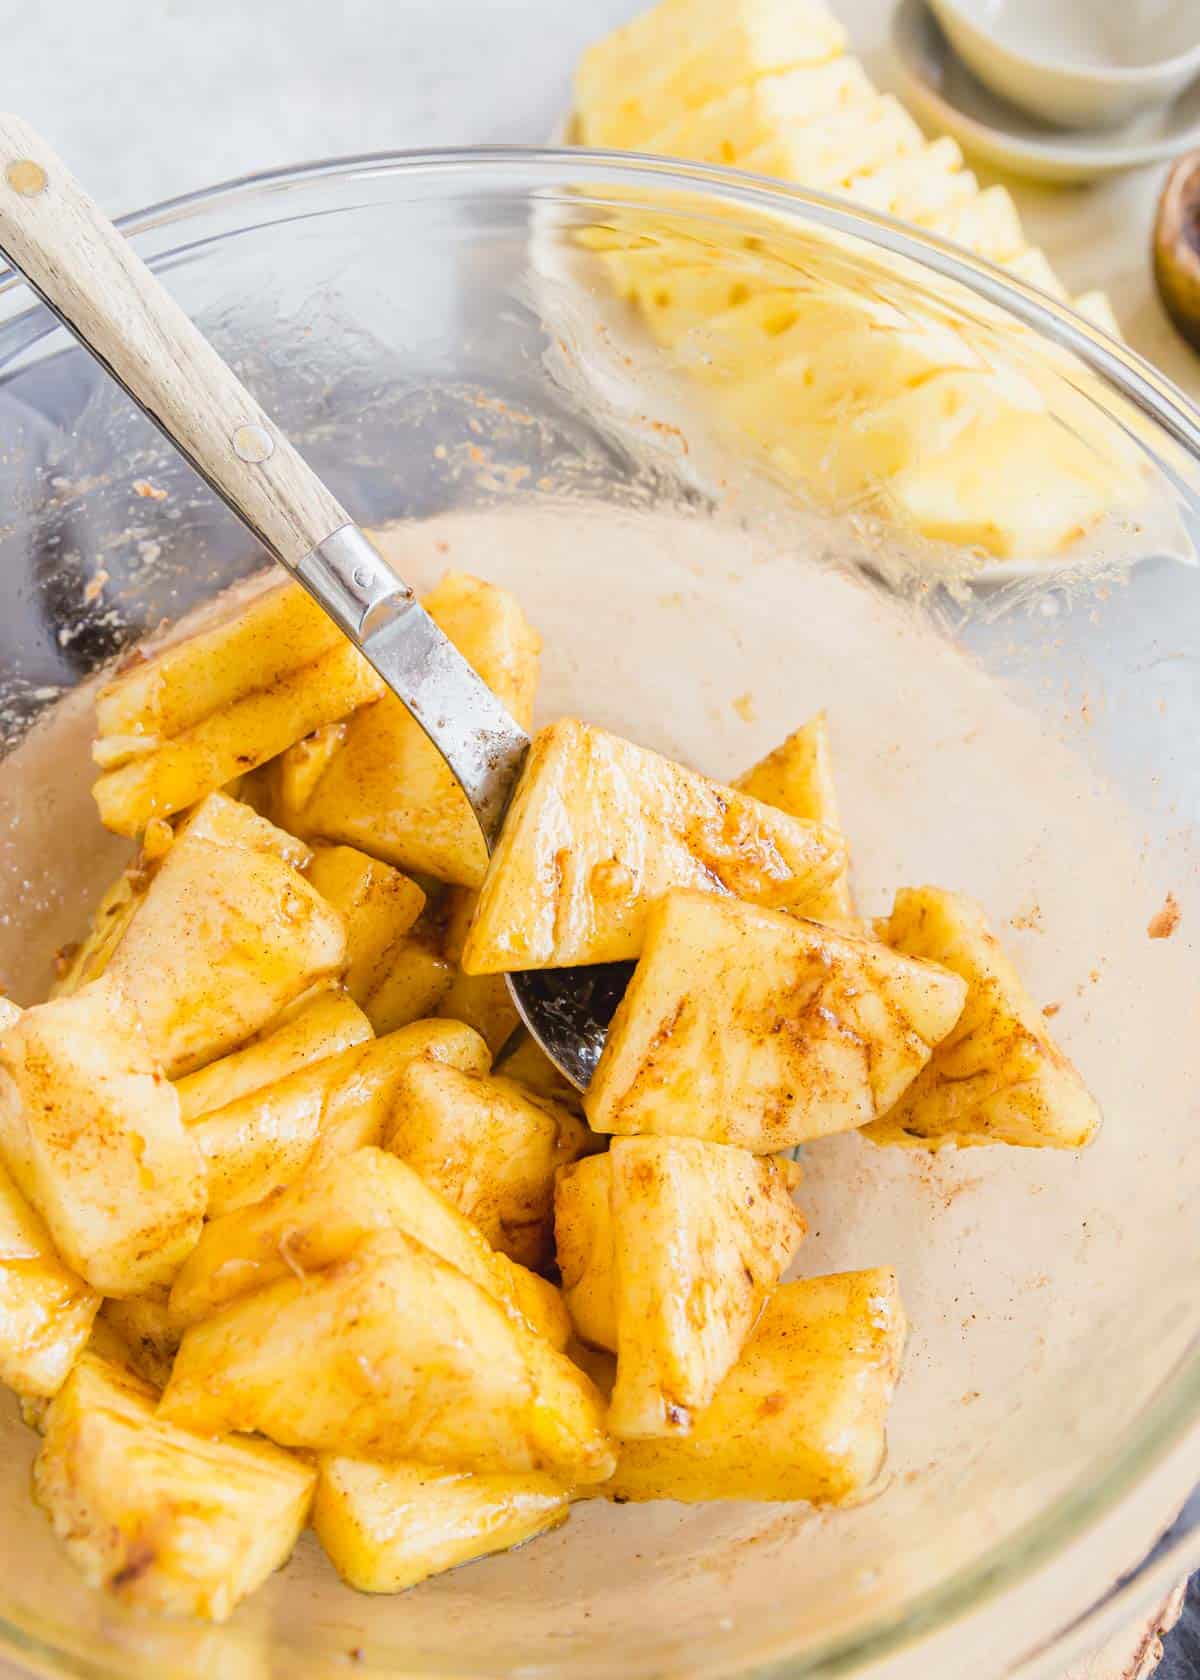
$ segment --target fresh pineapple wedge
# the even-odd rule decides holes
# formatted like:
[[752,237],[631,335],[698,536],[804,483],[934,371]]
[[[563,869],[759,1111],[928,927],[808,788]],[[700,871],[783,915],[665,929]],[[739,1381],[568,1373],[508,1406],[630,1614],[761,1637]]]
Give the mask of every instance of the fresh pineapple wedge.
[[23,1397],[33,1399],[53,1396],[59,1389],[88,1338],[102,1298],[61,1261],[44,1222],[25,1199],[5,1169],[0,1166],[0,1381]]
[[146,1036],[122,994],[106,976],[79,991],[24,1011],[0,1036],[0,1152],[18,1186],[44,1220],[62,1260],[96,1290],[108,1295],[133,1295],[170,1278],[199,1235],[205,1207],[204,1164],[180,1117],[179,1099],[150,1054]]
[[618,1138],[604,1158],[608,1164],[617,1340],[617,1369],[609,1425],[619,1437],[686,1434],[738,1357],[763,1304],[804,1237],[805,1222],[790,1198],[797,1171],[790,1164],[698,1139]]
[[[842,829],[832,767],[832,755],[826,714],[823,709],[732,784],[739,790],[790,815],[838,830]],[[846,870],[809,904],[809,913],[817,919],[850,917],[854,911]]]
[[434,1011],[440,1016],[465,1022],[479,1032],[495,1056],[504,1047],[520,1025],[520,1017],[503,975],[468,975],[461,971],[462,952],[479,896],[466,888],[447,888],[443,902],[443,951],[454,967],[450,984]]
[[313,1467],[264,1441],[201,1440],[156,1416],[154,1389],[118,1367],[85,1353],[79,1360],[47,1414],[44,1439],[34,1467],[34,1492],[59,1537],[91,1586],[105,1588],[127,1605],[147,1612],[222,1620],[288,1558],[306,1522],[316,1479]]
[[643,149],[653,154],[730,165],[772,139],[782,129],[807,123],[827,114],[864,104],[875,95],[872,85],[857,60],[844,55],[817,65],[804,65],[744,82],[725,95],[686,112],[648,138]]
[[569,1496],[559,1483],[542,1474],[475,1474],[406,1463],[383,1464],[329,1454],[320,1456],[312,1519],[313,1529],[341,1578],[361,1592],[395,1593],[466,1562],[512,1548],[565,1522],[569,1513]]
[[805,124],[778,130],[771,138],[739,159],[739,167],[749,172],[801,183],[811,190],[842,192],[851,180],[903,156],[919,153],[926,140],[918,126],[893,96],[873,94],[862,102],[835,109]]
[[136,836],[153,818],[173,815],[278,754],[314,730],[344,716],[383,693],[383,681],[298,584],[288,584],[257,597],[227,621],[176,644],[114,678],[98,695],[95,758],[103,772],[94,787],[102,823],[119,833]]
[[370,1022],[352,998],[339,987],[322,985],[309,998],[302,998],[281,1020],[240,1049],[176,1081],[183,1121],[189,1124],[248,1095],[263,1090],[304,1067],[326,1059],[373,1038]]
[[920,225],[974,198],[980,189],[975,175],[964,168],[961,150],[951,137],[945,136],[928,143],[918,151],[904,154],[850,180],[844,188],[848,197],[865,208],[892,215]]
[[1001,186],[992,186],[960,204],[956,204],[928,220],[927,225],[930,231],[954,243],[964,246],[975,255],[989,261],[1000,263],[1016,258],[1025,248],[1027,244],[1016,207],[1007,189]]
[[845,869],[845,847],[839,833],[787,816],[644,749],[575,720],[564,719],[536,736],[493,858],[461,960],[465,972],[475,974],[606,962],[638,956],[651,903],[672,886],[692,886],[801,911]]
[[1068,294],[1065,286],[1054,270],[1044,252],[1037,247],[1026,247],[1016,255],[1003,261],[1002,266],[1009,272],[1027,283],[1038,287],[1061,301],[1066,301]]
[[317,846],[306,874],[311,884],[340,914],[346,927],[348,964],[343,981],[349,994],[370,1018],[372,998],[386,981],[404,940],[422,913],[427,898],[419,886],[401,872],[349,846]]
[[[305,831],[358,848],[397,867],[457,884],[478,888],[486,871],[487,855],[482,835],[465,797],[437,749],[398,699],[390,694],[352,719],[303,811]],[[513,595],[462,572],[449,572],[425,599],[425,609],[524,728],[530,725],[541,643]]]
[[593,1144],[587,1128],[571,1111],[508,1080],[469,1073],[425,1057],[409,1063],[397,1083],[392,1111],[383,1131],[382,1142],[478,1227],[496,1250],[533,1269],[542,1269],[553,1258],[553,1196],[556,1169],[576,1158]]
[[587,1345],[617,1352],[615,1261],[611,1211],[612,1166],[609,1153],[585,1157],[560,1169],[555,1186],[555,1244],[564,1301],[576,1334]]
[[169,1289],[164,1285],[160,1285],[142,1294],[122,1299],[109,1299],[104,1302],[97,1325],[114,1333],[125,1351],[123,1363],[139,1377],[160,1392],[166,1386],[182,1332],[171,1320],[168,1309]]
[[247,1208],[211,1220],[171,1286],[168,1323],[176,1332],[216,1313],[232,1301],[290,1275],[303,1277],[349,1256],[364,1237],[377,1230],[401,1230],[442,1257],[537,1332],[562,1345],[561,1304],[553,1287],[538,1278],[532,1287],[518,1277],[519,1268],[492,1250],[480,1232],[401,1160],[377,1148],[366,1147],[330,1162]]
[[780,1286],[773,1293],[739,1359],[687,1436],[621,1440],[617,1471],[600,1492],[620,1500],[668,1499],[686,1502],[713,1500],[806,1501],[820,1505],[842,1505],[861,1499],[876,1481],[886,1455],[886,1421],[904,1347],[906,1322],[894,1271],[881,1268],[804,1280]]
[[293,1182],[309,1165],[377,1142],[396,1099],[399,1077],[410,1062],[426,1057],[485,1074],[492,1061],[486,1045],[472,1029],[454,1021],[422,1021],[306,1066],[261,1090],[253,1091],[200,1118],[189,1129],[205,1165],[210,1217],[248,1206],[279,1187]]
[[145,1029],[147,1044],[172,1077],[188,1072],[245,1041],[317,981],[338,975],[346,962],[346,937],[341,918],[304,878],[296,864],[307,861],[307,849],[244,806],[216,792],[203,801],[186,820],[156,870],[108,960],[104,977],[120,989]]
[[594,1131],[699,1137],[765,1152],[866,1124],[893,1107],[961,1014],[968,987],[958,973],[822,924],[703,893],[672,890],[649,911],[644,952],[613,1022],[584,1103]]
[[1088,320],[1118,340],[1123,336],[1110,299],[1103,291],[1091,290],[1072,299],[1074,309]]
[[158,1415],[204,1435],[230,1430],[258,1430],[281,1443],[380,1459],[402,1459],[485,1472],[547,1472],[569,1485],[603,1481],[616,1461],[603,1426],[603,1407],[591,1384],[563,1355],[512,1318],[487,1292],[424,1245],[397,1230],[366,1236],[351,1256],[305,1279],[291,1277],[255,1292],[186,1331]]
[[930,1147],[995,1143],[1075,1149],[1086,1146],[1100,1124],[1099,1110],[1075,1069],[1054,1043],[1042,1016],[989,927],[982,909],[964,896],[927,886],[900,891],[882,934],[895,949],[954,971],[966,984],[966,1002],[956,1026],[938,1046],[926,1068],[891,1109],[864,1130],[873,1141]]

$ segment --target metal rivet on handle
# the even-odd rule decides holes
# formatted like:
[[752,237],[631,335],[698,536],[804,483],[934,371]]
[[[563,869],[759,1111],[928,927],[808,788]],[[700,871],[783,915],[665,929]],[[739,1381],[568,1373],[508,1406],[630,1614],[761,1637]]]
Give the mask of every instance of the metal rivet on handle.
[[48,184],[48,177],[43,167],[30,159],[18,159],[10,163],[5,170],[5,180],[20,196],[33,197],[41,193]]
[[275,446],[274,439],[263,427],[251,423],[237,428],[232,435],[231,441],[234,451],[241,460],[250,464],[258,464],[267,460],[273,454]]

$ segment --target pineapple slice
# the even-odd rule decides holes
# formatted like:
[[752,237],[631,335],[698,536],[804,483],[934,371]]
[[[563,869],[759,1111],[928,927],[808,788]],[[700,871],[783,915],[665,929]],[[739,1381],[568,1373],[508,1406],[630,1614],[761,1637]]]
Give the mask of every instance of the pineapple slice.
[[498,1251],[533,1269],[543,1268],[553,1257],[553,1199],[555,1170],[584,1152],[592,1142],[586,1126],[570,1111],[507,1080],[473,1074],[425,1058],[409,1063],[398,1081],[391,1116],[384,1128],[383,1143],[469,1219]]
[[59,1390],[81,1349],[88,1340],[101,1298],[60,1260],[44,1222],[23,1197],[5,1169],[0,1166],[0,1381],[26,1399],[51,1397]]
[[92,1587],[103,1587],[128,1606],[156,1613],[222,1620],[288,1558],[306,1522],[316,1479],[313,1467],[266,1442],[203,1440],[156,1417],[154,1389],[118,1367],[85,1353],[48,1411],[44,1439],[34,1467],[34,1494],[70,1555]]
[[530,1033],[522,1028],[507,1044],[495,1063],[494,1072],[526,1088],[535,1095],[546,1098],[577,1113],[582,1113],[581,1094],[561,1073],[545,1054]]
[[975,255],[985,260],[1000,263],[1017,258],[1027,245],[1017,210],[1009,192],[1003,186],[992,186],[965,202],[951,207],[928,220],[929,231],[947,240],[964,246]]
[[832,112],[863,104],[874,96],[874,88],[857,60],[844,55],[817,65],[801,66],[738,85],[730,93],[684,113],[647,139],[643,149],[656,155],[683,158],[699,162],[730,164],[771,140],[779,130],[811,121]]
[[925,136],[894,96],[875,94],[861,103],[834,110],[806,124],[779,131],[763,144],[739,158],[739,167],[750,172],[784,179],[813,190],[841,192],[854,177],[868,173],[902,156],[918,153],[925,144]]
[[372,996],[387,979],[404,940],[425,907],[425,894],[418,885],[396,870],[348,846],[317,847],[307,872],[310,883],[341,914],[346,928],[348,965],[343,982],[351,996],[369,1016]]
[[[461,885],[478,887],[486,871],[487,855],[482,835],[465,797],[435,746],[397,698],[388,695],[348,722],[344,742],[332,756],[302,814],[308,832],[361,849],[397,867]],[[425,608],[523,727],[530,725],[541,643],[514,597],[501,589],[463,573],[449,571],[425,600]]]
[[862,1499],[878,1476],[886,1455],[886,1421],[903,1351],[907,1325],[894,1273],[888,1267],[797,1281],[775,1289],[740,1357],[686,1437],[622,1440],[616,1473],[600,1492],[620,1500],[668,1499],[689,1502],[719,1499],[794,1501],[839,1505]]
[[457,1022],[422,1021],[307,1066],[263,1089],[251,1092],[202,1117],[189,1129],[206,1167],[209,1216],[227,1213],[257,1201],[279,1187],[293,1182],[309,1165],[377,1142],[396,1098],[399,1077],[410,1062],[428,1057],[474,1072],[487,1073],[491,1059],[485,1043],[469,1028]]
[[448,888],[445,895],[443,947],[447,958],[456,966],[450,984],[434,1011],[440,1016],[465,1022],[479,1032],[495,1056],[504,1047],[520,1025],[520,1016],[503,975],[466,975],[458,965],[479,895],[462,888]]
[[176,1331],[211,1315],[246,1294],[291,1275],[303,1277],[349,1256],[364,1236],[378,1230],[402,1230],[478,1284],[513,1315],[558,1344],[561,1340],[561,1306],[556,1304],[557,1291],[539,1280],[533,1289],[517,1278],[519,1268],[491,1249],[479,1231],[400,1159],[368,1146],[331,1162],[252,1206],[209,1221],[174,1282],[170,1295],[169,1322]]
[[[732,784],[755,798],[790,815],[840,830],[841,822],[832,769],[832,757],[826,713],[822,710]],[[842,873],[823,893],[815,897],[808,908],[811,915],[819,919],[854,915],[847,871]]]
[[95,758],[102,771],[94,789],[102,823],[119,833],[136,836],[152,818],[173,815],[277,754],[321,726],[343,717],[384,692],[382,680],[298,584],[288,584],[260,596],[226,622],[176,644],[113,679],[98,695]]
[[776,1285],[807,1229],[789,1194],[797,1173],[791,1164],[705,1141],[645,1138],[618,1138],[605,1158],[610,1165],[610,1202],[617,1339],[617,1370],[609,1421],[617,1436],[669,1435],[688,1432],[737,1358],[769,1291]]
[[170,1278],[199,1235],[205,1204],[203,1164],[179,1113],[179,1099],[148,1051],[146,1036],[120,993],[106,978],[89,984],[77,993],[31,1008],[0,1036],[0,1152],[18,1186],[44,1220],[62,1260],[98,1291],[115,1296],[135,1295]]
[[318,1462],[318,1479],[311,1526],[341,1577],[359,1592],[399,1593],[436,1574],[481,1557],[505,1551],[565,1522],[569,1513],[569,1494],[550,1477],[537,1474],[475,1474],[404,1463],[382,1464],[334,1455],[322,1455]]
[[472,974],[606,962],[638,955],[650,904],[671,886],[692,886],[802,911],[845,867],[845,847],[837,832],[787,816],[644,749],[572,719],[563,720],[537,735],[498,843],[463,953],[463,970]]
[[124,1350],[123,1364],[159,1392],[167,1384],[182,1332],[171,1321],[168,1309],[169,1289],[161,1285],[143,1294],[123,1299],[110,1299],[104,1302],[97,1325],[114,1333]]
[[644,953],[614,1019],[584,1103],[594,1131],[699,1137],[765,1152],[863,1125],[892,1108],[961,1014],[968,987],[957,973],[815,922],[702,893],[671,891],[649,913]]
[[351,1256],[305,1279],[289,1278],[252,1293],[186,1332],[158,1415],[201,1434],[255,1429],[284,1444],[379,1459],[409,1459],[442,1467],[494,1472],[547,1472],[569,1484],[603,1481],[616,1460],[604,1430],[602,1403],[589,1382],[563,1355],[514,1320],[476,1283],[407,1234],[392,1230],[365,1237]]
[[304,879],[296,865],[308,856],[300,844],[245,807],[219,793],[210,795],[187,819],[159,866],[107,963],[104,976],[120,989],[144,1026],[149,1047],[171,1076],[186,1073],[243,1042],[315,982],[340,973],[346,961],[346,940],[341,918]]
[[966,982],[966,1003],[956,1027],[938,1047],[929,1063],[892,1109],[864,1130],[874,1142],[930,1147],[995,1143],[1077,1149],[1087,1145],[1100,1123],[1099,1110],[1074,1067],[1051,1040],[1043,1017],[989,928],[981,908],[961,895],[929,887],[901,890],[883,935],[896,950],[946,966]]
[[702,0],[665,0],[586,50],[575,74],[575,101],[582,143],[588,146],[645,150],[650,137],[684,112],[696,109],[745,82],[799,65],[818,64],[840,55],[847,40],[843,28],[819,0]]
[[175,1082],[184,1121],[188,1124],[245,1096],[268,1087],[309,1064],[327,1059],[372,1038],[371,1026],[363,1012],[347,993],[336,987],[323,986],[280,1022],[242,1048]]
[[961,150],[951,137],[944,136],[927,144],[920,150],[889,161],[866,173],[853,177],[844,188],[847,196],[865,208],[892,215],[920,225],[974,198],[979,192],[977,179],[971,171],[964,169]]
[[611,1211],[611,1161],[608,1153],[586,1157],[559,1169],[555,1189],[555,1240],[564,1300],[576,1333],[584,1343],[616,1353],[617,1345],[615,1266]]

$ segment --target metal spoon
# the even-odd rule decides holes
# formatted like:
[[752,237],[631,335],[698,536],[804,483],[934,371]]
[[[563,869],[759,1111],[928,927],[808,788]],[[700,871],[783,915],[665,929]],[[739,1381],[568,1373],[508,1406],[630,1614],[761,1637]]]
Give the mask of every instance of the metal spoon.
[[[368,660],[425,731],[464,791],[491,852],[528,746],[528,738],[333,496],[37,133],[17,117],[0,115],[0,253],[236,514],[259,543],[303,585]],[[584,1090],[598,1059],[608,1022],[624,988],[629,964],[521,974],[507,977],[517,1010],[539,1044],[572,1083]]]

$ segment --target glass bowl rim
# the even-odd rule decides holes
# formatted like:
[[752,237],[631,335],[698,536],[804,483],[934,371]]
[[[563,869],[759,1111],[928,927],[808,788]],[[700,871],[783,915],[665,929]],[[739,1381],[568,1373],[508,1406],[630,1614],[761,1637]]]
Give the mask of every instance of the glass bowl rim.
[[[1041,290],[948,242],[888,215],[852,206],[844,199],[734,169],[636,153],[553,146],[481,145],[352,154],[244,174],[117,217],[118,228],[137,241],[223,207],[233,210],[258,198],[357,178],[423,176],[484,181],[507,171],[525,172],[515,189],[548,205],[557,186],[563,203],[578,207],[603,202],[580,192],[582,186],[619,186],[622,208],[638,207],[628,189],[686,190],[708,200],[859,238],[964,286],[1072,353],[1172,439],[1191,463],[1200,501],[1200,409],[1148,360]],[[880,1661],[1022,1584],[1118,1507],[1170,1453],[1181,1449],[1200,1480],[1200,1345],[1192,1344],[1098,1474],[1086,1473],[1042,1511],[960,1569],[859,1629],[833,1637],[800,1656],[751,1660],[741,1680],[823,1680]],[[1133,1611],[1138,1577],[1156,1585],[1173,1572],[1177,1579],[1200,1561],[1199,1520],[1180,1529],[1085,1610],[1039,1636],[1006,1670],[1011,1674],[1083,1629],[1118,1598]],[[82,1680],[118,1680],[118,1669],[55,1645],[52,1639],[0,1616],[0,1653],[50,1674]],[[11,346],[0,366],[24,353],[56,327],[36,303],[23,306],[24,279],[0,266],[0,326],[27,318],[31,331]],[[189,247],[175,245],[146,254],[153,267],[167,266]],[[220,229],[204,241],[215,244],[244,229]]]

